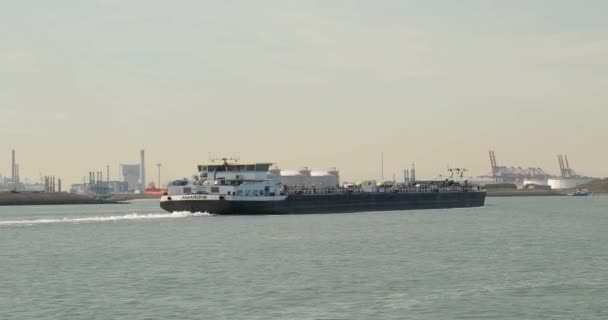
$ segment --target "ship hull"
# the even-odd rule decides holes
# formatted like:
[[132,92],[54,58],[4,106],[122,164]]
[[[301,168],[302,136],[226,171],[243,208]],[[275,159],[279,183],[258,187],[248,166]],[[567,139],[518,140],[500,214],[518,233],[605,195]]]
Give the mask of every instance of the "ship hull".
[[242,201],[220,200],[192,200],[184,201],[161,200],[161,208],[170,212],[206,212],[214,214],[229,215],[291,214],[340,213],[376,211],[384,211],[455,208],[479,207],[484,205],[486,193],[482,192],[472,191],[468,192],[418,192],[396,193],[367,193],[304,195],[290,195],[283,201]]

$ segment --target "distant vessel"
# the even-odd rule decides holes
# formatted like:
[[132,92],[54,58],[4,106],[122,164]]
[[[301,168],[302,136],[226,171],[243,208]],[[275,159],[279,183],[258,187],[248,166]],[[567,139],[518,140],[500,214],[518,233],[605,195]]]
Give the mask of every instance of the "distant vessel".
[[154,182],[150,182],[147,189],[146,187],[144,190],[144,194],[153,195],[157,195],[159,196],[167,193],[168,190],[164,188],[157,188]]
[[589,194],[588,190],[587,189],[583,189],[581,190],[577,189],[576,192],[567,195],[572,196],[588,196]]
[[207,212],[215,214],[289,214],[312,213],[330,213],[422,209],[477,207],[484,205],[486,193],[482,188],[467,184],[461,185],[452,181],[442,181],[440,185],[423,184],[406,187],[382,187],[369,190],[336,187],[332,188],[289,188],[282,185],[280,181],[268,173],[271,163],[229,163],[227,158],[223,162],[198,165],[199,174],[192,181],[184,179],[172,182],[168,187],[168,194],[161,197],[160,206],[165,210],[171,212],[183,211],[198,212]]
[[159,188],[146,188],[144,191],[145,194],[154,195],[162,195],[166,193],[167,193],[167,189]]

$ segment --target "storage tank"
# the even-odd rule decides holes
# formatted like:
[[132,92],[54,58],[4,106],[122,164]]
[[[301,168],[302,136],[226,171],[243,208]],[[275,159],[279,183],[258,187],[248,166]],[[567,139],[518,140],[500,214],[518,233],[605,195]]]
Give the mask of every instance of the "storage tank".
[[290,186],[290,187],[297,186],[305,186],[306,184],[305,180],[305,176],[298,171],[281,171],[280,174],[280,180],[283,185]]
[[333,167],[334,168],[329,168],[331,169],[327,172],[334,177],[335,185],[340,185],[339,169],[338,171],[337,168]]
[[[339,185],[339,172],[337,169],[333,168],[327,171],[311,171],[308,167],[304,167],[297,171],[280,171],[279,176],[282,184],[293,187],[316,187],[320,188],[331,187],[335,187]],[[273,175],[277,176],[276,172],[268,172]]]
[[276,167],[272,167],[268,172],[269,177],[271,178],[280,179],[281,177],[281,172],[280,168]]
[[525,189],[528,185],[549,186],[548,185],[548,180],[544,179],[526,179],[523,181],[523,185]]
[[548,180],[548,184],[550,185],[553,190],[568,189],[574,189],[578,187],[578,186],[589,182],[593,180],[590,178],[562,178],[560,179],[550,179]]
[[336,176],[337,175],[331,174],[327,171],[312,171],[311,174],[311,186],[320,187],[335,187],[339,185],[339,182]]

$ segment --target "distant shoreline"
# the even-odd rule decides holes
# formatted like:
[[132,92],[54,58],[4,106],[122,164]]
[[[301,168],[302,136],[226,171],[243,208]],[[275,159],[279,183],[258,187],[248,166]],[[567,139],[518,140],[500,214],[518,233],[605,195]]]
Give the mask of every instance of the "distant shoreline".
[[92,204],[118,204],[122,202],[114,200],[105,200],[95,199],[87,196],[69,193],[57,192],[0,192],[0,206],[13,206],[36,205],[69,205]]
[[486,194],[487,197],[536,197],[559,196],[565,196],[568,194],[551,191],[540,191],[536,192],[526,191],[488,191]]

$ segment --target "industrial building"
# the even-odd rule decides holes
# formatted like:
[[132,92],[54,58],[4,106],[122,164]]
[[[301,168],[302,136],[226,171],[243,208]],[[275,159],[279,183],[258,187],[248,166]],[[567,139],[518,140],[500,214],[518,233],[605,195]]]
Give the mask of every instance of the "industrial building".
[[70,193],[87,194],[91,193],[91,189],[95,190],[96,189],[110,193],[124,193],[128,192],[128,184],[123,181],[103,181],[99,183],[99,187],[96,188],[95,185],[86,184],[72,184],[70,189]]
[[145,151],[141,149],[140,154],[140,164],[120,164],[120,171],[123,178],[123,182],[127,183],[129,192],[136,192],[143,193],[147,185],[146,183],[145,160]]
[[140,178],[140,164],[121,164],[120,166],[123,179],[123,182],[125,182],[129,191],[133,192],[138,189]]

